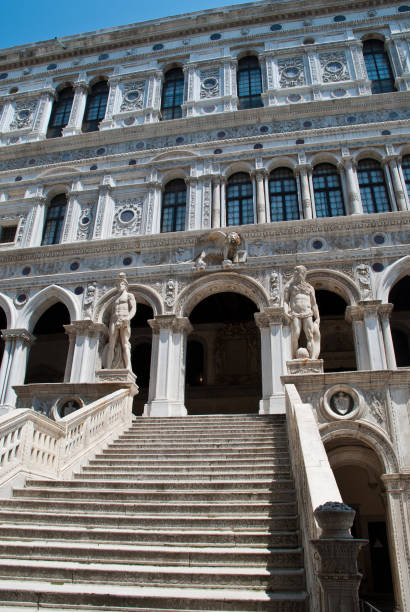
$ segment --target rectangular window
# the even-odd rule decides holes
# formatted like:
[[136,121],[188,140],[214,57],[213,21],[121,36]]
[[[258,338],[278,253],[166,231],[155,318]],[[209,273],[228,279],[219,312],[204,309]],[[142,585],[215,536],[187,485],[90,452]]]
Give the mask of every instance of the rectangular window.
[[0,229],[0,244],[9,243],[13,243],[15,239],[17,229],[17,225],[11,225],[9,226],[1,226]]

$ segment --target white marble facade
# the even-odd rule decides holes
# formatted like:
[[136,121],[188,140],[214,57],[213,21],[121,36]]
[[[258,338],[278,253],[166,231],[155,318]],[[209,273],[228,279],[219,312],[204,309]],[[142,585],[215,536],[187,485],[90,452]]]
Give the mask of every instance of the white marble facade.
[[[410,167],[410,6],[385,1],[330,3],[302,3],[286,0],[277,6],[266,0],[242,8],[237,6],[95,32],[71,37],[2,50],[0,66],[0,305],[5,317],[4,352],[0,370],[1,405],[12,406],[16,401],[15,384],[22,386],[36,322],[52,303],[61,302],[69,310],[69,346],[64,382],[93,384],[100,362],[110,298],[120,273],[125,272],[136,302],[152,307],[152,353],[148,398],[143,413],[148,416],[185,415],[185,346],[192,327],[189,317],[194,307],[211,294],[229,291],[247,296],[257,307],[255,318],[260,333],[262,393],[258,400],[261,415],[285,410],[283,378],[290,355],[290,330],[283,306],[283,289],[300,262],[307,267],[307,280],[317,289],[335,293],[347,303],[345,318],[353,333],[356,371],[300,376],[299,392],[315,409],[324,440],[359,439],[380,459],[387,498],[397,611],[410,610],[408,577],[409,529],[404,516],[410,484],[408,367],[398,366],[391,331],[389,293],[409,273]],[[391,69],[393,92],[373,93],[362,50],[367,40],[381,41]],[[204,268],[195,264],[209,234],[219,229],[240,235],[239,256],[228,261],[210,261]],[[287,169],[295,185],[295,219],[274,221],[270,180],[277,169]],[[260,107],[242,108],[237,89],[238,66],[244,57],[256,57],[261,76]],[[229,220],[228,191],[230,178],[239,172],[249,177],[252,203],[246,224],[234,225]],[[164,189],[177,178],[186,184],[184,218],[178,231],[163,231]],[[165,75],[170,69],[181,68],[184,80],[180,118],[164,120],[161,101]],[[323,214],[321,195],[315,176],[325,163],[332,169],[340,194],[341,215]],[[94,131],[82,133],[83,119],[92,87],[103,79],[109,91],[104,116]],[[54,103],[65,87],[73,88],[73,104],[60,137],[46,138]],[[360,173],[369,159],[384,186],[385,207],[371,211]],[[66,204],[62,228],[54,244],[42,245],[50,201],[63,194]],[[344,416],[333,409],[331,391],[350,394],[354,405]],[[398,326],[409,342],[410,322],[402,317]],[[334,460],[344,466],[342,453]]]

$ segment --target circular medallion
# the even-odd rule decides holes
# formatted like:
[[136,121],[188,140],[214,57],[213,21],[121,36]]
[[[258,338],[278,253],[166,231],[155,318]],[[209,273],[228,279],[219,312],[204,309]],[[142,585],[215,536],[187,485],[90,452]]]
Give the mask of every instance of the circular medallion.
[[293,66],[286,68],[282,71],[282,75],[285,79],[292,80],[296,79],[299,75],[300,71],[296,66],[291,67]]
[[140,100],[142,95],[140,91],[136,90],[131,90],[127,92],[124,97],[126,101],[130,102],[134,102]]
[[127,209],[121,212],[119,216],[121,222],[124,223],[130,223],[135,217],[135,213],[133,210]]
[[76,295],[80,295],[83,294],[84,290],[85,289],[81,286],[77,286],[74,290],[74,292]]
[[203,88],[207,89],[211,89],[216,87],[218,84],[218,82],[216,78],[210,77],[208,78],[206,78],[202,83]]
[[336,61],[332,61],[327,64],[326,63],[325,70],[333,74],[335,74],[339,73],[343,70],[343,66],[340,62]]

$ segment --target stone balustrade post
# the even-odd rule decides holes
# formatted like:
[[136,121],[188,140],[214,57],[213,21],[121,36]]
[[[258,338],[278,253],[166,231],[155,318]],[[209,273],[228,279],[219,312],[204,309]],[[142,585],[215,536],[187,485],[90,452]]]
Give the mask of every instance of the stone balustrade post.
[[156,416],[160,417],[173,416],[185,416],[187,412],[184,404],[185,382],[185,361],[187,336],[192,331],[192,327],[187,317],[179,317],[171,315],[159,315],[148,321],[153,331],[151,361],[151,369],[148,401],[144,408],[144,416]]
[[13,388],[14,385],[20,385],[24,383],[29,349],[36,338],[27,330],[23,328],[10,329],[2,330],[2,334],[5,344],[5,349],[0,374],[0,380],[2,384],[1,390],[0,403],[14,406],[16,401],[16,394]]
[[97,368],[98,350],[101,339],[108,334],[106,326],[100,323],[95,323],[90,320],[78,320],[64,326],[66,332],[69,337],[69,347],[64,378],[64,382],[94,382],[95,378],[95,373]]
[[84,75],[84,77],[73,84],[74,94],[69,120],[63,131],[63,136],[70,136],[80,134],[81,130],[88,92],[89,88]]
[[301,164],[297,167],[297,171],[299,175],[302,200],[302,205],[303,215],[305,219],[313,219],[312,202],[310,190],[310,182],[309,177],[311,170],[310,165],[306,164]]
[[261,338],[261,359],[262,381],[262,397],[259,412],[261,414],[276,414],[285,412],[284,389],[281,380],[281,376],[286,374],[286,361],[289,357],[283,332],[283,327],[287,320],[283,307],[279,306],[270,306],[259,312],[254,315],[256,323],[260,330]]
[[320,537],[311,541],[318,560],[318,567],[317,576],[322,592],[322,604],[321,611],[326,612],[359,612],[360,608],[358,590],[362,576],[358,571],[357,564],[357,559],[360,549],[367,544],[367,540],[352,538],[350,531],[355,514],[354,510],[345,504],[338,502],[329,502],[317,507],[314,513],[317,522],[322,531]]

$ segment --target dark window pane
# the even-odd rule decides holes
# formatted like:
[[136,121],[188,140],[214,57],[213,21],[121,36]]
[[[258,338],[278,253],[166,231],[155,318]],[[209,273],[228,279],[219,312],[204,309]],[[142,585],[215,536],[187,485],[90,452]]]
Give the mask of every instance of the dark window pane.
[[252,183],[248,174],[244,173],[238,173],[231,176],[228,181],[226,191],[227,221],[227,225],[241,225],[254,223],[253,200],[253,190]]
[[163,88],[161,110],[162,119],[173,119],[182,117],[182,107],[184,91],[184,77],[182,69],[177,68],[169,71],[165,74]]
[[87,102],[84,117],[82,128],[83,132],[97,131],[101,120],[104,119],[108,97],[108,93],[109,91],[107,81],[100,81],[93,86],[87,98]]
[[379,40],[368,40],[363,43],[363,54],[367,72],[369,78],[372,82],[372,92],[376,94],[395,91],[394,79],[388,56],[385,50],[383,42]]
[[261,107],[263,105],[261,97],[262,86],[261,81],[261,73],[258,60],[255,56],[249,56],[238,61],[237,86],[239,102],[239,108],[241,109]]
[[342,191],[340,182],[340,178],[336,168],[330,164],[320,164],[313,169],[313,185],[316,209],[316,216],[321,217],[342,216],[346,214],[345,211]]
[[43,233],[42,245],[47,245],[56,244],[60,242],[61,235],[63,227],[65,215],[67,200],[65,194],[59,194],[51,200],[47,210]]
[[292,172],[286,168],[280,168],[273,171],[270,176],[269,183],[271,218],[272,222],[277,221],[299,219],[299,212],[298,203],[296,182]]
[[386,212],[391,210],[389,198],[383,170],[380,165],[376,160],[368,159],[359,161],[357,173],[361,196],[362,200],[363,210],[366,213]]
[[410,156],[408,155],[403,158],[402,163],[402,169],[407,189],[407,192],[410,198]]
[[16,224],[12,226],[2,226],[0,229],[0,243],[9,243],[14,242],[17,229],[17,228]]
[[175,179],[167,184],[163,193],[161,223],[161,232],[166,232],[181,231],[185,230],[186,202],[186,187],[185,182],[181,179]]
[[52,138],[61,136],[63,128],[68,124],[74,96],[73,88],[69,87],[59,92],[57,98],[54,102],[47,132],[47,138]]

